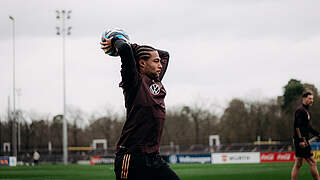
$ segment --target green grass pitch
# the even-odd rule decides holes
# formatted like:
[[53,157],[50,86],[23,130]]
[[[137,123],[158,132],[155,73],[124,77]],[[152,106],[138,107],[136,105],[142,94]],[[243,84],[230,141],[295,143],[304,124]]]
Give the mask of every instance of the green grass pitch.
[[[183,164],[169,165],[172,167],[182,180],[215,180],[213,179],[222,180],[277,180],[290,179],[290,174],[293,163],[265,163],[263,164],[229,164],[223,165],[201,164]],[[0,180],[115,180],[115,178],[112,165],[98,165],[94,166],[86,165],[70,165],[66,166],[62,165],[41,165],[33,167],[29,166],[5,167],[0,167]],[[299,180],[303,180],[312,179],[309,169],[309,164],[304,163],[299,175]]]

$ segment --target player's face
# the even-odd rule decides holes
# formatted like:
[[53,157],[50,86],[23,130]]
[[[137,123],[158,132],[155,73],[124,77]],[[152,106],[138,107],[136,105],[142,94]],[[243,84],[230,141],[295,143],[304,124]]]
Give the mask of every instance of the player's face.
[[161,61],[159,60],[161,60],[157,51],[152,51],[151,53],[150,51],[151,57],[146,61],[145,62],[144,73],[158,77],[159,77],[162,67]]
[[308,95],[308,96],[304,98],[304,104],[307,105],[312,106],[313,102],[313,95]]

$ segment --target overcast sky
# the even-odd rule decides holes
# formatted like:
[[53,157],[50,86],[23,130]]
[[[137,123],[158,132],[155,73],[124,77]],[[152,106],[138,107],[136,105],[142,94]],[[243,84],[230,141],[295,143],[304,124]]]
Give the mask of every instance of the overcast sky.
[[216,105],[212,108],[225,107],[230,100],[235,97],[247,99],[261,100],[282,95],[284,85],[292,78],[313,84],[320,89],[319,72],[320,64],[319,57],[320,29],[319,0],[193,0],[81,0],[0,0],[0,115],[5,115],[8,105],[8,96],[13,96],[12,45],[12,23],[8,16],[13,16],[16,21],[16,87],[21,93],[16,96],[16,106],[26,111],[32,111],[51,116],[63,112],[62,59],[62,38],[56,35],[55,27],[61,24],[55,17],[55,11],[63,9],[72,10],[72,18],[66,23],[72,26],[72,34],[66,38],[66,76],[67,104],[79,108],[88,113],[100,112],[107,108],[123,111],[123,96],[118,84],[120,80],[120,60],[104,54],[100,48],[99,42],[102,32],[111,27],[122,27],[129,35],[132,42],[151,45],[157,48],[169,51],[171,59],[167,73],[163,81],[168,93],[166,99],[167,107],[201,101]]

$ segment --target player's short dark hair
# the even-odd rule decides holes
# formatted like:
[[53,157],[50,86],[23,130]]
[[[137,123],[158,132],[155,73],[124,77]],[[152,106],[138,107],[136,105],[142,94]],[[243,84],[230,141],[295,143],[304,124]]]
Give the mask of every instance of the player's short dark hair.
[[144,45],[138,46],[140,45],[136,45],[133,50],[134,50],[135,59],[138,61],[139,60],[147,60],[151,57],[151,53],[149,52],[156,51],[156,49],[150,46]]
[[314,94],[310,91],[309,90],[305,91],[302,95],[303,98],[305,98],[309,96],[309,95],[313,95]]

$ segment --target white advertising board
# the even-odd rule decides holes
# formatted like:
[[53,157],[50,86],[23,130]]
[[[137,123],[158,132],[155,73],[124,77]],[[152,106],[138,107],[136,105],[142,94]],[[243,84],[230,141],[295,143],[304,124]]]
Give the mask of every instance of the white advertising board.
[[17,164],[17,158],[15,156],[11,156],[10,158],[9,156],[9,166],[16,166]]
[[241,152],[237,153],[212,153],[211,156],[211,163],[213,164],[217,164],[234,163],[260,163],[260,153],[258,152]]

